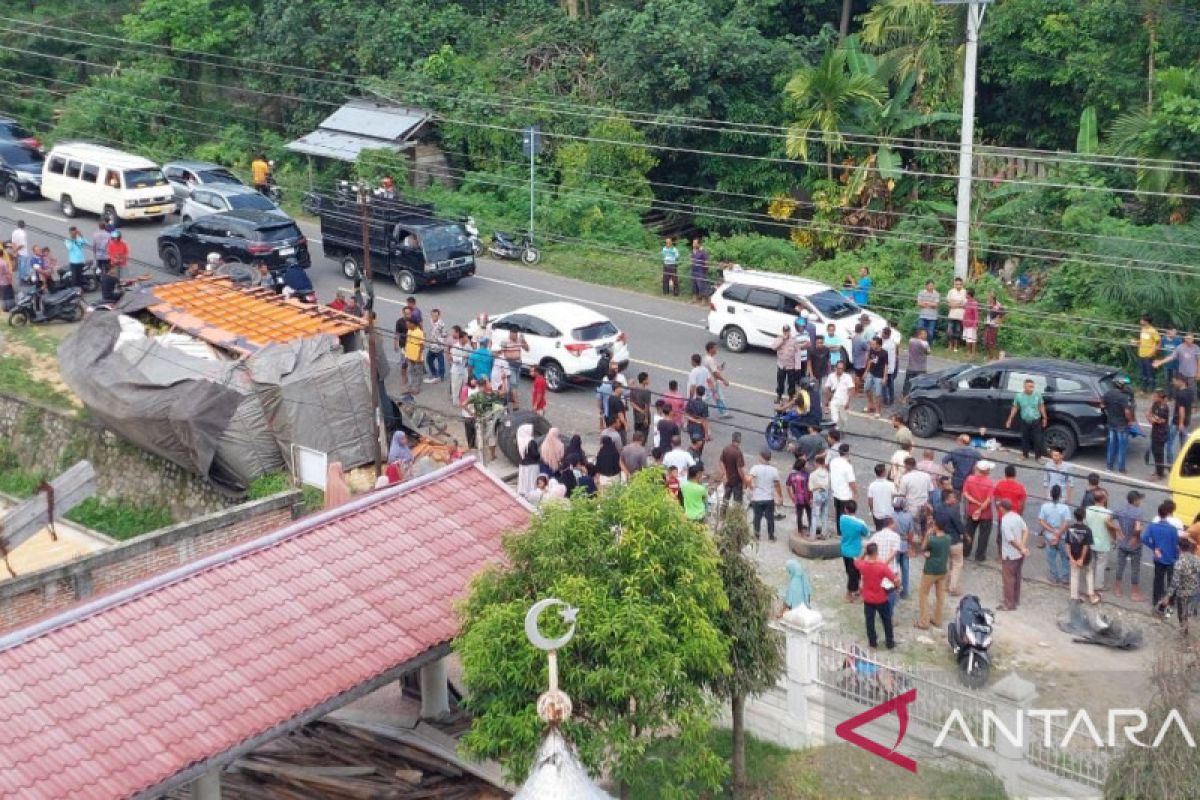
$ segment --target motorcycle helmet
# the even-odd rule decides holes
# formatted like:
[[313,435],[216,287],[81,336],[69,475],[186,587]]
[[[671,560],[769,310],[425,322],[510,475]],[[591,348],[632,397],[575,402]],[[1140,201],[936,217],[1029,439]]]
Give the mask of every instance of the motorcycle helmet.
[[206,258],[206,266],[210,271],[215,268],[221,265],[222,261],[221,255],[216,252],[210,252]]
[[118,230],[112,232],[111,237],[113,239],[120,240],[122,237],[121,232]]

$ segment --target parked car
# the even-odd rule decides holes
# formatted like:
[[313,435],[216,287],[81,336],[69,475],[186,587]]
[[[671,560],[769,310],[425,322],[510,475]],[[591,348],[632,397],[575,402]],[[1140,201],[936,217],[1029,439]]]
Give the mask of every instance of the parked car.
[[1168,480],[1168,487],[1171,492],[1171,498],[1177,505],[1175,516],[1189,526],[1200,513],[1200,429],[1192,431],[1181,447],[1170,469]]
[[[522,353],[522,372],[529,372],[535,365],[544,368],[548,390],[562,392],[572,382],[588,378],[600,378],[607,374],[610,364],[615,362],[623,369],[628,365],[629,359],[626,337],[611,320],[595,311],[579,304],[567,302],[549,302],[523,307],[491,318],[495,349],[508,335],[508,331],[515,328],[529,344],[529,350]],[[478,333],[478,323],[472,321],[467,330],[472,336]]]
[[5,117],[0,117],[0,142],[16,142],[40,150],[42,145],[39,139],[13,119]]
[[707,325],[709,333],[720,338],[726,348],[733,352],[741,352],[750,347],[769,347],[785,326],[792,326],[801,308],[807,310],[818,331],[823,333],[829,321],[835,323],[838,336],[848,343],[853,335],[855,325],[863,313],[868,313],[872,330],[880,330],[888,324],[885,319],[863,309],[828,285],[808,279],[759,271],[742,270],[727,272],[724,280],[711,297]]
[[47,199],[59,203],[62,214],[68,218],[75,217],[80,210],[98,214],[109,224],[116,224],[123,220],[147,218],[157,222],[174,209],[174,196],[167,181],[158,165],[145,158],[104,146],[82,142],[61,142],[53,147],[43,165],[41,195]]
[[228,168],[214,162],[190,161],[177,161],[164,164],[163,173],[171,185],[176,199],[177,206],[182,207],[183,203],[195,188],[203,186],[207,187],[214,184],[245,186],[244,182]]
[[13,204],[27,197],[40,197],[44,157],[40,150],[25,144],[14,142],[0,142],[0,184],[3,188],[4,198]]
[[1044,433],[1044,447],[1060,449],[1069,460],[1079,447],[1107,443],[1107,434],[1102,397],[1121,373],[1114,368],[1045,358],[1003,359],[982,365],[959,365],[942,371],[919,376],[913,380],[906,406],[901,410],[914,434],[925,439],[941,430],[952,432],[978,432],[982,427],[990,437],[1007,438],[1019,435],[1018,430],[1004,428],[1015,396],[1022,391],[1025,379],[1032,379],[1037,390],[1043,393],[1049,423]]
[[287,260],[294,258],[303,268],[309,268],[311,261],[306,240],[296,223],[273,212],[257,210],[237,210],[211,214],[200,219],[164,227],[158,237],[158,252],[165,267],[174,272],[182,272],[189,263],[203,263],[209,253],[218,252],[225,262],[247,264],[263,261],[273,272],[283,269]]
[[188,196],[183,199],[180,214],[182,221],[186,222],[224,211],[247,209],[263,211],[275,214],[283,218],[290,218],[274,202],[250,187],[233,184],[210,184],[193,188]]

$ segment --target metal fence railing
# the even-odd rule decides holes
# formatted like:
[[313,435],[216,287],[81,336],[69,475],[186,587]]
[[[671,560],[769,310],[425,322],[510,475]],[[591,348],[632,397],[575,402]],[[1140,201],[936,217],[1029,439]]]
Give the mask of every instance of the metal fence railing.
[[[1026,757],[1030,763],[1053,774],[1097,787],[1103,787],[1114,751],[1108,748],[1096,746],[1091,738],[1082,731],[1071,731],[1068,726],[1049,721],[1038,720],[1026,734]],[[1050,740],[1047,744],[1047,727]]]

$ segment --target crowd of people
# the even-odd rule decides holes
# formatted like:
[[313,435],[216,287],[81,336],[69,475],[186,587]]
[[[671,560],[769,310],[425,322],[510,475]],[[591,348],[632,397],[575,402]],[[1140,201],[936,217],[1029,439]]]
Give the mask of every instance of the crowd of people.
[[95,265],[102,293],[111,294],[119,289],[122,273],[130,262],[130,251],[119,230],[102,220],[88,237],[75,225],[70,226],[62,243],[65,256],[66,280],[60,280],[61,263],[49,246],[41,246],[31,243],[25,222],[19,219],[0,249],[0,303],[6,312],[13,308],[21,289],[32,289],[46,293],[65,284],[83,288],[85,281],[85,270],[89,262]]

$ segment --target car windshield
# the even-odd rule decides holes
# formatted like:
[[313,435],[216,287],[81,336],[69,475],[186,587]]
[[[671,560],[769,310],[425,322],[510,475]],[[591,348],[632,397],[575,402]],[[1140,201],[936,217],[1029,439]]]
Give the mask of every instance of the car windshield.
[[201,182],[206,184],[213,183],[221,183],[242,184],[242,181],[230,171],[222,169],[208,170],[198,172],[197,174]]
[[243,194],[234,194],[228,195],[226,199],[232,209],[246,209],[272,211],[276,210],[275,204],[261,194],[248,192]]
[[255,231],[255,239],[259,241],[273,242],[277,242],[300,238],[302,234],[297,226],[293,223],[285,223],[280,225],[260,228]]
[[147,188],[157,186],[165,186],[167,181],[161,170],[156,167],[152,168],[123,170],[125,188]]
[[817,293],[806,298],[824,318],[839,319],[861,313],[860,307],[852,301],[836,291],[829,289]]
[[39,171],[45,157],[39,152],[30,148],[11,147],[0,147],[0,158],[14,168],[32,168]]
[[611,321],[603,320],[582,327],[576,328],[571,331],[572,338],[578,341],[587,342],[594,341],[614,336],[618,333],[618,329]]
[[445,225],[420,230],[420,236],[421,242],[427,253],[438,253],[458,248],[469,248],[469,242],[464,228],[460,225]]

